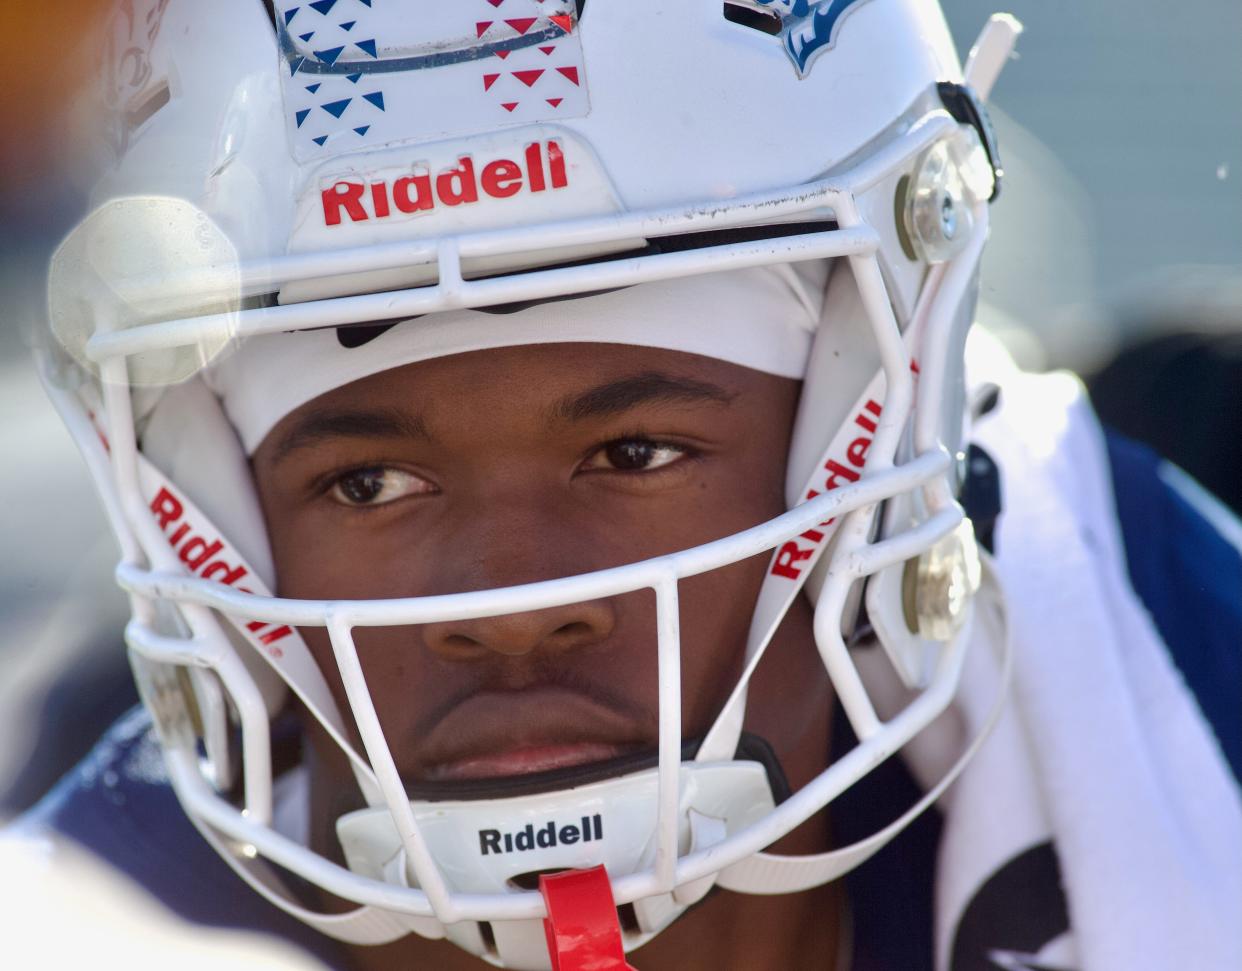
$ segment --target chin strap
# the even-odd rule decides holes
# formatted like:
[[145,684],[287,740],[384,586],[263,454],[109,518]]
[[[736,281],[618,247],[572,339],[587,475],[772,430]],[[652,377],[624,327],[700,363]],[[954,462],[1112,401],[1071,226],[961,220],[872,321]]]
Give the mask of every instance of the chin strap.
[[605,867],[601,865],[590,869],[565,871],[554,875],[540,875],[539,884],[548,912],[544,922],[552,971],[636,971],[625,959],[619,921],[610,883]]

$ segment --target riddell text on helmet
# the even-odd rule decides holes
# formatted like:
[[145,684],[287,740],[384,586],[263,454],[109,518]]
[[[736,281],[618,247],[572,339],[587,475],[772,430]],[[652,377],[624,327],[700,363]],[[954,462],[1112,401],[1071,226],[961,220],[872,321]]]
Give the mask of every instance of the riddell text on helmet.
[[[191,523],[186,512],[186,504],[165,486],[161,486],[149,505],[156,521],[180,559],[191,572],[204,579],[214,580],[244,593],[253,593],[247,587],[237,585],[248,573],[247,567],[239,562],[230,563],[227,557],[240,558],[219,536],[212,537],[209,531]],[[273,625],[266,622],[252,621],[244,624],[248,635],[276,656],[280,656],[280,649],[272,645],[289,635],[293,632],[288,625]]]
[[[881,404],[869,399],[853,419],[853,423],[864,432],[848,443],[839,457],[828,458],[822,469],[824,474],[821,487],[809,489],[804,499],[809,500],[821,494],[838,488],[842,485],[858,481],[877,428],[877,420],[882,412]],[[770,574],[793,580],[799,579],[807,561],[811,558],[825,538],[825,534],[818,529],[810,529],[782,545],[773,559]],[[836,519],[830,519],[821,525],[829,527]]]
[[502,199],[514,196],[526,189],[533,193],[564,188],[569,184],[564,152],[559,141],[553,139],[545,142],[533,142],[526,146],[519,159],[501,158],[479,163],[470,155],[459,155],[456,164],[433,175],[426,163],[415,164],[409,174],[390,180],[367,181],[345,178],[339,179],[321,191],[325,225],[340,225],[345,217],[354,222],[415,215],[433,210],[438,206],[452,207],[477,203],[483,197]]

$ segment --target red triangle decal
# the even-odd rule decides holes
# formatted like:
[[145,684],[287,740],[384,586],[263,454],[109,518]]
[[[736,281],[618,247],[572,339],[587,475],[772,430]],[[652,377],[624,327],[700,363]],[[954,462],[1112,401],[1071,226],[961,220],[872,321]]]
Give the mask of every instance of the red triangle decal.
[[573,15],[563,14],[561,15],[553,15],[548,18],[566,33],[571,33],[573,26]]
[[489,4],[490,2],[493,7],[499,7],[505,0],[488,0]]
[[554,108],[559,107],[563,100],[563,98],[550,98],[546,99],[548,104]]
[[556,70],[575,85],[579,85],[579,76],[577,67],[559,67]]
[[533,17],[529,18],[509,19],[504,21],[509,25],[515,29],[520,35],[524,35],[536,21],[538,19]]
[[481,37],[494,22],[495,21],[481,21],[476,23],[477,37]]
[[489,74],[483,74],[483,80],[485,92],[490,89],[490,88],[500,76],[499,73],[493,73]]
[[535,70],[526,70],[513,72],[514,76],[520,81],[528,87],[532,86],[545,71],[541,69]]
[[550,55],[555,49],[555,45],[550,45],[546,46],[540,46],[538,49],[546,55]]
[[518,102],[510,102],[508,103],[502,103],[502,107],[507,111],[511,112],[518,106]]
[[512,51],[506,50],[498,50],[494,52],[497,57],[503,60],[507,58]]

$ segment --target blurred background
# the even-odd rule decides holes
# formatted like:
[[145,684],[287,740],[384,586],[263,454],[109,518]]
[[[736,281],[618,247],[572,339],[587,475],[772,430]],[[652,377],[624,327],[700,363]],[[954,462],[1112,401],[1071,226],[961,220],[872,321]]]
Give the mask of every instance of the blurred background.
[[[1242,5],[1235,0],[1136,0],[1124,5],[1061,0],[944,0],[950,25],[963,53],[998,5],[1015,13],[1027,25],[1016,55],[994,91],[992,103],[1008,180],[994,211],[994,237],[985,263],[982,319],[1029,369],[1071,368],[1092,382],[1100,412],[1127,434],[1147,439],[1235,505],[1242,489],[1242,56]],[[92,24],[109,4],[104,0],[2,0],[0,32],[7,40],[0,81],[0,396],[0,817],[18,813],[41,795],[133,699],[120,638],[126,604],[109,579],[116,551],[70,439],[39,389],[27,346],[42,317],[45,267],[51,250],[83,212],[92,152],[76,138],[89,103],[75,92],[92,59]]]

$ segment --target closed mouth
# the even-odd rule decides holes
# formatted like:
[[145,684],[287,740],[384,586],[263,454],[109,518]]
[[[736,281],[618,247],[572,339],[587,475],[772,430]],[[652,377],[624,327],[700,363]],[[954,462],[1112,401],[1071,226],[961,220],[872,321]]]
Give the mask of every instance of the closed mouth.
[[420,781],[432,784],[515,778],[565,771],[621,758],[645,750],[655,750],[655,741],[639,729],[634,719],[599,701],[581,693],[551,688],[538,688],[520,691],[483,692],[470,696],[443,717],[422,741]]

